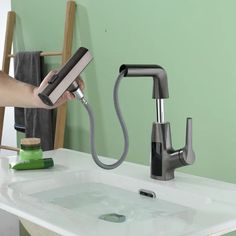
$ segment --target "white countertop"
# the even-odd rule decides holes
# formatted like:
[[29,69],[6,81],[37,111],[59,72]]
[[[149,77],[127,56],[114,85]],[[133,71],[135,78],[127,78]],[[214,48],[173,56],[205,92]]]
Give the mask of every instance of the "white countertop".
[[[139,230],[141,236],[147,235],[171,235],[171,227],[175,228],[175,224],[180,226],[174,235],[220,235],[224,233],[236,230],[236,185],[228,183],[176,172],[176,176],[174,180],[168,181],[160,181],[154,180],[149,177],[150,173],[149,167],[141,165],[125,162],[119,168],[109,171],[103,170],[96,166],[89,154],[74,151],[65,149],[60,149],[52,151],[45,152],[44,157],[52,157],[56,165],[52,169],[25,171],[7,171],[7,159],[12,160],[16,157],[1,158],[0,187],[0,208],[4,210],[56,232],[61,235],[100,236],[116,235],[137,236],[134,230]],[[129,222],[122,224],[103,222],[85,217],[78,216],[76,219],[68,210],[36,200],[28,199],[29,196],[11,187],[22,181],[36,181],[42,179],[48,179],[57,178],[61,176],[72,176],[76,173],[85,171],[94,172],[97,177],[97,181],[103,183],[136,192],[136,188],[142,188],[153,190],[157,196],[157,200],[160,199],[182,207],[187,210],[175,214],[171,214],[171,218],[164,216],[157,221],[151,223],[152,227],[156,227],[156,233],[152,234],[152,230],[142,229],[141,232],[137,224],[129,224]],[[111,174],[112,178],[104,180],[106,173]],[[111,161],[105,158],[102,158],[103,161]],[[137,227],[137,229],[132,229],[132,227]]]

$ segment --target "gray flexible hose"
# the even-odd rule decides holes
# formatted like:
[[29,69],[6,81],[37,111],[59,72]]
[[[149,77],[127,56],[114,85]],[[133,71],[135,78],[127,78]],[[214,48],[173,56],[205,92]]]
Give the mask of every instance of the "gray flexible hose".
[[128,153],[129,145],[129,141],[127,128],[120,109],[118,91],[121,80],[124,78],[124,72],[121,72],[116,80],[113,92],[113,96],[114,104],[117,116],[121,127],[123,132],[124,142],[124,149],[122,154],[119,160],[113,164],[105,164],[99,160],[96,150],[95,143],[95,125],[93,113],[91,107],[88,103],[83,97],[77,95],[78,92],[76,90],[75,94],[79,97],[88,113],[89,117],[90,125],[90,136],[91,154],[95,163],[100,167],[108,170],[113,169],[119,166],[125,159]]

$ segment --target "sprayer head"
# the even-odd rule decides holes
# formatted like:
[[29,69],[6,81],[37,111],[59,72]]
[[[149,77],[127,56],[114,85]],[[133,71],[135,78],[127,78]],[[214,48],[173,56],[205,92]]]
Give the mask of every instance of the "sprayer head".
[[50,106],[54,105],[56,102],[63,94],[66,90],[71,90],[75,91],[77,89],[77,85],[75,81],[83,70],[85,69],[92,59],[92,56],[88,50],[88,49],[81,47],[75,53],[55,75],[54,74],[50,80],[49,80],[47,85],[42,92],[41,91],[38,95],[42,101],[46,104]]

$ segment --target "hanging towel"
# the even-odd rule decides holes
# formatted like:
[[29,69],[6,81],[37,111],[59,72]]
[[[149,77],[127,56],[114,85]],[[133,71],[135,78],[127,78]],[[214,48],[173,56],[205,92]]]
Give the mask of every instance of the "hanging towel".
[[[41,138],[41,144],[44,151],[53,149],[53,115],[51,110],[44,109],[28,108],[15,108],[15,129],[22,132],[22,131],[26,133],[26,137],[34,137]],[[14,60],[14,66],[15,78],[20,81],[37,86],[39,86],[42,80],[43,75],[42,70],[43,62],[42,64],[43,57],[40,57],[40,51],[35,52],[20,52],[16,53]]]

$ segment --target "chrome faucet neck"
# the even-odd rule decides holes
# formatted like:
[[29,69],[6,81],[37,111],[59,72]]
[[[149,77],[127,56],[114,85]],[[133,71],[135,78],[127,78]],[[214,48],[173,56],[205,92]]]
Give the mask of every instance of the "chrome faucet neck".
[[164,111],[164,99],[156,99],[156,105],[157,121],[159,123],[163,123],[165,122]]

